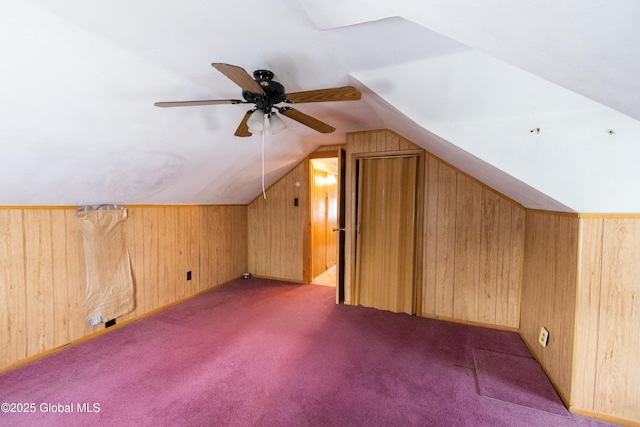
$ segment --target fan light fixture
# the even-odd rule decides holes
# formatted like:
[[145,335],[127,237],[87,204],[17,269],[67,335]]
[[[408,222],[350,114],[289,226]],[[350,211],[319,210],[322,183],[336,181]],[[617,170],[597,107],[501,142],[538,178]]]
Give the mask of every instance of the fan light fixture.
[[252,113],[247,122],[248,128],[252,134],[261,134],[264,128],[265,115],[263,111],[258,109]]
[[236,84],[242,89],[242,99],[229,99],[157,102],[153,105],[160,107],[173,107],[230,104],[255,104],[255,108],[247,110],[234,135],[238,137],[249,137],[253,134],[275,134],[287,127],[272,109],[275,108],[282,115],[324,134],[334,132],[335,128],[298,110],[291,107],[277,107],[279,103],[293,104],[342,101],[352,101],[361,99],[361,94],[357,89],[351,86],[287,93],[283,85],[273,80],[275,74],[268,70],[261,69],[253,72],[253,77],[242,68],[234,65],[222,63],[215,63],[211,65]]
[[255,135],[262,135],[264,131],[268,135],[274,135],[280,132],[286,128],[286,125],[282,119],[277,116],[275,112],[265,113],[262,110],[258,109],[252,113],[247,121],[247,125],[250,132]]
[[272,112],[269,116],[269,122],[272,134],[276,134],[280,132],[286,128],[286,125],[284,121],[274,112]]

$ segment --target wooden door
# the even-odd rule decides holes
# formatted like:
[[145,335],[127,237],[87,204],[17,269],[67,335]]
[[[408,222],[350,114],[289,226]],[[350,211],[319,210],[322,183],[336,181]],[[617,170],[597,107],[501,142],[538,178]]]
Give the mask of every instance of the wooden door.
[[337,253],[336,258],[337,289],[336,300],[337,303],[342,303],[345,298],[345,235],[346,217],[345,213],[346,207],[346,190],[345,186],[346,168],[346,151],[340,147],[338,155],[338,186],[337,209],[337,227],[332,230],[337,234]]
[[356,259],[354,304],[410,314],[415,314],[415,270],[418,174],[419,156],[407,156],[405,157],[363,158],[357,160],[356,231]]

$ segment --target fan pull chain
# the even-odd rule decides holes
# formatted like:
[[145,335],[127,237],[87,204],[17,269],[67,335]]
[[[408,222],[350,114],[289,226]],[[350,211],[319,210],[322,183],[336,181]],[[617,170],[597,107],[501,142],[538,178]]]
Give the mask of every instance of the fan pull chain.
[[[266,201],[265,180],[265,145],[266,131],[263,131],[262,134],[262,187],[263,197]],[[265,116],[265,122],[268,120],[266,114]]]

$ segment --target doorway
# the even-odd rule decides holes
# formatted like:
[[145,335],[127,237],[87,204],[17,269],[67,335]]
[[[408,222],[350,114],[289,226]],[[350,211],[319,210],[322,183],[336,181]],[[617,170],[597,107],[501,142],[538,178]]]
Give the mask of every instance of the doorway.
[[337,283],[336,272],[338,236],[335,231],[338,227],[339,167],[337,157],[311,159],[310,163],[311,185],[310,191],[311,219],[311,275],[313,283],[335,287]]

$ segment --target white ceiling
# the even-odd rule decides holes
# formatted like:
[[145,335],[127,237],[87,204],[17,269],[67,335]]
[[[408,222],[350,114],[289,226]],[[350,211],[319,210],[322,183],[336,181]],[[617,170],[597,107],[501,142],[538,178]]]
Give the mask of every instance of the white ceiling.
[[319,145],[345,142],[345,132],[389,127],[529,208],[587,212],[640,212],[636,186],[640,179],[636,161],[640,154],[640,60],[638,51],[640,3],[633,0],[603,1],[531,1],[359,0],[332,2],[288,0],[230,2],[149,0],[124,1],[3,0],[0,6],[0,92],[4,101],[0,107],[0,205],[77,205],[101,203],[151,204],[156,203],[247,203],[261,192],[261,137],[239,138],[232,135],[248,106],[224,105],[163,109],[152,106],[157,101],[240,98],[240,88],[209,65],[214,61],[238,65],[248,70],[270,69],[289,92],[354,84],[364,94],[361,101],[299,105],[295,107],[338,128],[333,134],[322,135],[286,118],[287,130],[265,140],[266,185],[272,183]]

